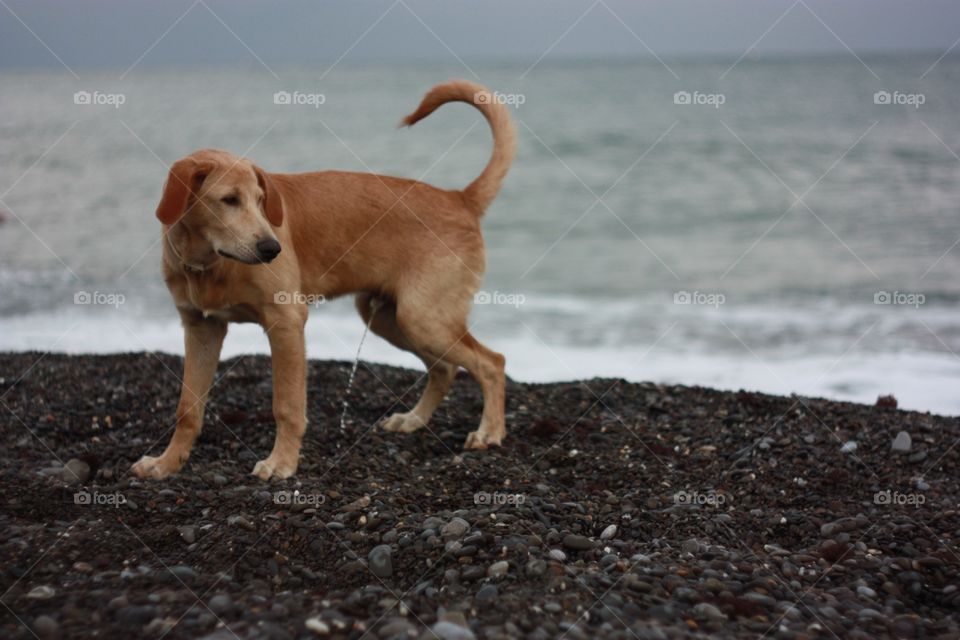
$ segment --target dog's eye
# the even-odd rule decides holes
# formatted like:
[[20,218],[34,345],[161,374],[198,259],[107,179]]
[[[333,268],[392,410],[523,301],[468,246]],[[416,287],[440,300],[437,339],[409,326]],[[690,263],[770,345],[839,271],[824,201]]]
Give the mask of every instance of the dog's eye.
[[229,206],[238,206],[240,203],[240,199],[236,196],[227,196],[223,198],[220,201]]

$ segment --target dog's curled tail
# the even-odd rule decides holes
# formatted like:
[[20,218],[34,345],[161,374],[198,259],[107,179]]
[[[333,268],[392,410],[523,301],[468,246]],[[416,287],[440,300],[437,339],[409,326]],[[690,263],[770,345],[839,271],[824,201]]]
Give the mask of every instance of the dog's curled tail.
[[404,118],[401,125],[410,126],[429,115],[444,103],[457,101],[469,103],[481,111],[491,127],[494,144],[491,158],[481,174],[463,190],[464,196],[481,215],[498,194],[503,180],[511,164],[516,152],[516,132],[507,107],[498,100],[496,94],[480,84],[465,80],[452,80],[445,83],[434,86],[425,96],[416,110]]

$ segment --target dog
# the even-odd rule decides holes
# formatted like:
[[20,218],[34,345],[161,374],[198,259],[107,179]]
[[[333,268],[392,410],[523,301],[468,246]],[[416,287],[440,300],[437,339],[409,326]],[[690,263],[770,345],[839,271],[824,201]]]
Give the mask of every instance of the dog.
[[480,175],[463,190],[443,190],[416,180],[355,172],[329,171],[293,174],[269,173],[246,159],[221,150],[203,149],[177,161],[170,168],[156,214],[163,227],[162,273],[185,328],[185,360],[174,434],[161,456],[144,456],[131,467],[137,477],[161,479],[179,471],[189,455],[203,424],[205,403],[217,368],[222,344],[230,322],[254,322],[263,326],[270,343],[273,380],[273,412],[277,430],[272,452],[251,471],[262,480],[287,478],[296,472],[302,439],[306,429],[306,362],[304,332],[309,300],[355,294],[357,311],[373,332],[400,348],[418,355],[428,371],[427,387],[411,411],[392,414],[382,425],[387,431],[409,433],[425,427],[448,391],[459,367],[466,369],[482,387],[483,409],[479,426],[466,437],[465,450],[499,446],[505,436],[505,357],[481,344],[467,329],[467,318],[486,265],[480,219],[497,194],[516,153],[516,132],[507,109],[483,86],[466,80],[454,80],[433,87],[400,126],[411,126],[447,102],[465,102],[476,107],[487,120],[493,134],[493,154]]

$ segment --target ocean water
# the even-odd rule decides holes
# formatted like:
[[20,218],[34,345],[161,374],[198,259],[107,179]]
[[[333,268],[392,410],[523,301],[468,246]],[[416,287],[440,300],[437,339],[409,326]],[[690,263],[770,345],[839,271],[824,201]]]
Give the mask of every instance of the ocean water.
[[[490,151],[490,133],[478,114],[464,105],[448,105],[408,131],[394,127],[430,86],[453,76],[477,79],[500,93],[516,117],[520,151],[501,193],[484,220],[489,262],[484,287],[490,302],[476,305],[471,320],[475,335],[507,356],[509,375],[529,382],[608,376],[873,402],[879,394],[893,393],[904,407],[953,415],[960,413],[960,135],[960,59],[932,54],[895,57],[808,57],[705,61],[668,59],[669,70],[655,61],[544,62],[525,75],[526,65],[407,64],[277,68],[277,78],[261,67],[116,70],[79,73],[7,72],[0,74],[0,316],[0,349],[91,353],[156,350],[182,353],[182,333],[159,273],[159,225],[153,214],[169,163],[199,147],[217,147],[248,155],[270,171],[349,169],[415,177],[449,189],[464,186],[482,170]],[[308,353],[311,358],[352,359],[363,328],[348,299],[318,305],[308,325]],[[267,341],[257,326],[232,326],[223,355],[268,352]],[[364,359],[418,367],[419,361],[374,338],[364,344]],[[274,94],[284,90],[299,104],[274,104]],[[75,92],[90,92],[92,104],[76,104]]]

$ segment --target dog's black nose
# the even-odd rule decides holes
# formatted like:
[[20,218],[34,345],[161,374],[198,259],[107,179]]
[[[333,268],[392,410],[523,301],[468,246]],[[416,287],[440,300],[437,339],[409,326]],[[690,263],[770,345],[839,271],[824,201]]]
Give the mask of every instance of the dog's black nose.
[[259,258],[264,262],[271,262],[281,251],[281,247],[278,241],[272,238],[264,238],[257,242],[256,247]]

